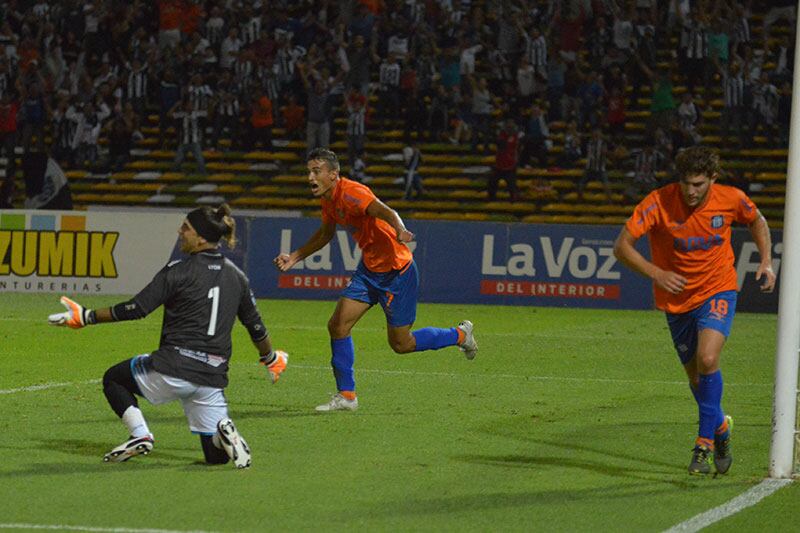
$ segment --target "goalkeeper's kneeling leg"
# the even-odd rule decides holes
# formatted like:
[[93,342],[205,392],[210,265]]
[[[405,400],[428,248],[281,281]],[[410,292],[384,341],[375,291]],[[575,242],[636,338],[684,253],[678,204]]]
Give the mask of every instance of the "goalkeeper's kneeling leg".
[[138,407],[138,402],[134,394],[141,394],[130,369],[130,358],[109,368],[105,373],[103,377],[103,390],[109,404],[116,414],[121,418],[126,410],[131,406]]
[[206,463],[211,464],[226,464],[230,458],[226,451],[222,448],[215,445],[213,441],[214,437],[210,435],[200,435],[201,444]]

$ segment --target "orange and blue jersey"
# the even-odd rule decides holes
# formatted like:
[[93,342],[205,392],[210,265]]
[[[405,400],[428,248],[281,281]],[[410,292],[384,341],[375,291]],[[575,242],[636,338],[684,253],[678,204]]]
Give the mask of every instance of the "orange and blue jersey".
[[322,222],[328,224],[338,224],[347,229],[353,236],[362,252],[362,261],[371,272],[386,272],[403,269],[412,259],[412,253],[406,245],[397,241],[395,229],[388,223],[366,213],[367,207],[377,198],[367,186],[345,178],[340,178],[335,186],[331,199],[322,198]]
[[759,215],[755,205],[745,193],[736,188],[715,183],[710,186],[707,199],[704,204],[693,209],[687,206],[683,200],[679,183],[673,183],[652,192],[636,207],[633,214],[626,223],[626,229],[635,238],[649,235],[652,262],[661,269],[676,272],[688,280],[683,292],[672,294],[654,285],[656,307],[670,313],[686,313],[702,305],[713,295],[721,292],[738,290],[733,251],[731,245],[731,226],[734,222],[748,225],[754,222]]

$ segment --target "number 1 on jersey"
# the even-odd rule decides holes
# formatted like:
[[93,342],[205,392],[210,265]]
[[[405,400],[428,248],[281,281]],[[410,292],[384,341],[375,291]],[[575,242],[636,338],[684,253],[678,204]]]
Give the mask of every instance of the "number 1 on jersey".
[[210,315],[209,326],[207,331],[207,335],[212,336],[215,334],[217,319],[219,304],[219,297],[220,291],[219,286],[215,286],[210,289],[208,294],[208,298],[212,300],[211,317]]

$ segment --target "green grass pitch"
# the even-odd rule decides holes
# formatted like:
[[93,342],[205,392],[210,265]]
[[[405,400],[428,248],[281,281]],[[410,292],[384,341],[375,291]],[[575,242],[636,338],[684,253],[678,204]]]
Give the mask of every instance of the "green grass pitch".
[[[228,396],[232,416],[254,452],[251,470],[204,466],[197,436],[189,434],[180,405],[141,405],[157,441],[153,453],[122,464],[103,464],[102,455],[127,437],[123,426],[106,404],[98,379],[111,364],[157,347],[161,322],[160,311],[141,321],[90,327],[78,332],[46,325],[47,314],[62,310],[57,295],[0,295],[0,528],[20,523],[43,526],[223,531],[306,530],[661,531],[741,494],[767,476],[776,326],[775,315],[738,314],[723,356],[725,408],[735,419],[733,468],[726,477],[699,479],[685,473],[696,428],[696,411],[661,313],[538,308],[421,304],[416,325],[450,326],[467,317],[475,323],[480,353],[469,362],[455,348],[398,356],[387,347],[383,313],[373,309],[354,330],[360,410],[353,413],[316,414],[312,408],[334,392],[326,324],[334,302],[258,301],[276,346],[290,352],[290,366],[276,386],[271,385],[242,326],[236,325]],[[713,527],[712,531],[784,531],[800,529],[800,490],[796,483]],[[89,308],[110,305],[121,298],[79,297]],[[60,384],[36,390],[33,385]]]

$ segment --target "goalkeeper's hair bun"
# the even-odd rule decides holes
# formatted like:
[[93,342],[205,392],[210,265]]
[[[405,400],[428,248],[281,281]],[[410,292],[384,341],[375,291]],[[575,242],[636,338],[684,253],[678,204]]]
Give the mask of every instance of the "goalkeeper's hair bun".
[[222,238],[226,243],[229,249],[234,249],[237,243],[237,240],[235,235],[236,225],[235,219],[232,216],[232,211],[229,205],[225,203],[223,203],[216,209],[215,214],[218,219],[226,228]]
[[225,241],[230,250],[234,248],[237,242],[235,234],[236,225],[235,220],[232,216],[231,208],[227,204],[223,204],[216,208],[208,206],[199,207],[188,214],[187,218],[199,235],[204,238],[210,243],[217,243],[221,240]]

